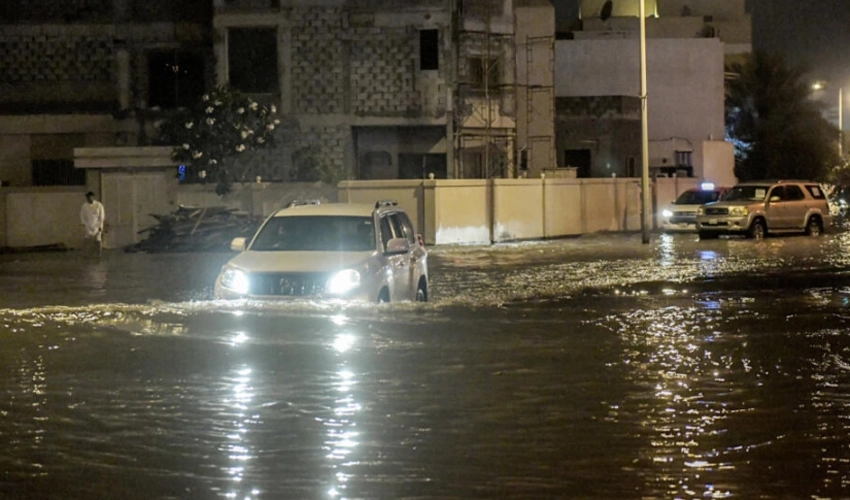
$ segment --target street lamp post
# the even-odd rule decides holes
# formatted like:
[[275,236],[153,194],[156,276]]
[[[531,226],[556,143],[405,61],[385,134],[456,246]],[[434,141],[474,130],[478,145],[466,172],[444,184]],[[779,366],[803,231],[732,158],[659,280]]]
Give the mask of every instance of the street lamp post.
[[844,87],[838,87],[838,158],[843,164],[844,160]]
[[640,90],[641,110],[642,148],[642,174],[641,178],[642,198],[642,240],[643,244],[648,244],[651,240],[649,234],[651,222],[651,198],[649,188],[649,166],[648,143],[647,85],[646,66],[646,37],[645,14],[645,0],[639,0],[640,32]]

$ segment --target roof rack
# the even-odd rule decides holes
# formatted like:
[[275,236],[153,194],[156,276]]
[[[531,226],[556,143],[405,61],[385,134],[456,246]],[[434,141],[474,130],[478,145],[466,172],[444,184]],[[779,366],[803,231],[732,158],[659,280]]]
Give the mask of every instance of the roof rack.
[[320,205],[321,201],[317,199],[310,200],[294,200],[288,204],[286,208],[290,208],[298,206],[311,205]]
[[397,201],[392,199],[386,199],[384,200],[380,200],[376,201],[375,206],[376,210],[378,208],[384,207],[395,206],[399,205]]

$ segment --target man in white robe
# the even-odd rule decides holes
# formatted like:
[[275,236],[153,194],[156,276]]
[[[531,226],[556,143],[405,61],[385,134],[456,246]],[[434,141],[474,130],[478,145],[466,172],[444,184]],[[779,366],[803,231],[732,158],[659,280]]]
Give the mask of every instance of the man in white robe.
[[85,194],[87,201],[83,203],[80,212],[80,219],[85,231],[85,250],[100,255],[102,248],[102,239],[105,217],[105,211],[102,203],[96,200],[93,192],[89,192]]

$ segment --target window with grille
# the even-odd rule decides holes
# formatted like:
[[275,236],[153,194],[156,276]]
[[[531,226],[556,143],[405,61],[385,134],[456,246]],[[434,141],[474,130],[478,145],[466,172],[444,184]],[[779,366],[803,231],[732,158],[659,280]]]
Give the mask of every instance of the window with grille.
[[40,159],[38,160],[32,160],[32,169],[33,185],[38,186],[68,186],[85,185],[85,170],[74,168],[74,160],[64,159]]
[[434,29],[420,30],[420,70],[435,70],[439,69],[439,31]]
[[502,83],[501,78],[501,65],[498,58],[477,57],[469,58],[469,70],[470,84],[472,88],[483,90],[485,87],[490,88],[498,87]]
[[676,167],[692,167],[692,151],[676,151]]

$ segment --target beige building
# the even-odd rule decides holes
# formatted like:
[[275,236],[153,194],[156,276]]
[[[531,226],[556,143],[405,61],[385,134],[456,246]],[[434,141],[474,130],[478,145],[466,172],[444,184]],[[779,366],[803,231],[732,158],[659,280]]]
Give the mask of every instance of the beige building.
[[9,186],[65,186],[86,184],[85,174],[73,166],[73,147],[131,145],[147,142],[152,132],[152,122],[161,111],[199,96],[203,89],[204,78],[213,74],[206,27],[211,19],[211,8],[202,0],[144,1],[136,0],[97,0],[66,2],[47,0],[8,0],[0,5],[0,116],[0,181]]
[[[696,36],[718,38],[723,44],[727,64],[752,50],[752,23],[747,0],[645,0],[647,17],[647,38],[691,38]],[[611,16],[603,20],[601,16],[606,0],[580,0],[580,11],[582,30],[577,36],[616,36],[638,30],[638,22],[639,2],[612,1]]]
[[[242,87],[255,85],[245,75],[267,74],[266,84],[251,89],[279,100],[283,114],[290,117],[292,139],[277,160],[285,170],[288,157],[301,148],[317,148],[321,161],[355,179],[404,179],[516,177],[521,169],[541,170],[554,164],[553,104],[554,100],[554,10],[547,0],[488,0],[468,3],[450,0],[367,1],[347,0],[258,2],[249,0],[215,0],[214,27],[217,84]],[[257,45],[268,48],[273,57],[251,58]]]
[[156,140],[156,124],[177,107],[193,104],[212,84],[232,86],[261,100],[278,105],[284,122],[280,149],[263,155],[260,176],[269,181],[293,181],[292,157],[305,148],[316,148],[320,162],[341,173],[343,178],[372,179],[515,177],[524,169],[541,170],[554,165],[554,10],[547,0],[491,0],[472,2],[441,0],[95,0],[71,2],[9,0],[0,9],[0,66],[7,68],[0,77],[0,181],[9,186],[99,185],[73,166],[73,148],[148,145]]
[[[735,184],[733,147],[724,141],[725,64],[750,51],[750,18],[743,0],[647,0],[647,101],[649,140],[649,167],[651,175],[699,177],[725,185]],[[641,171],[640,122],[640,60],[638,2],[609,2],[602,0],[583,0],[581,4],[580,29],[563,36],[556,44],[556,116],[558,167],[574,167],[580,177],[639,176]]]
[[175,201],[173,177],[152,173],[150,151],[155,153],[157,169],[177,169],[148,146],[157,146],[157,125],[180,107],[192,106],[214,85],[228,85],[280,109],[281,121],[279,147],[261,153],[256,174],[267,183],[301,181],[293,160],[303,151],[315,151],[317,161],[341,178],[362,180],[519,177],[534,176],[554,166],[554,10],[548,0],[166,0],[6,0],[0,6],[0,150],[0,247],[9,240],[31,242],[25,230],[11,238],[7,218],[36,212],[42,195],[63,199],[59,206],[75,205],[76,194],[92,189],[104,200],[115,243],[135,238],[136,232],[151,224],[149,213],[163,212]]

